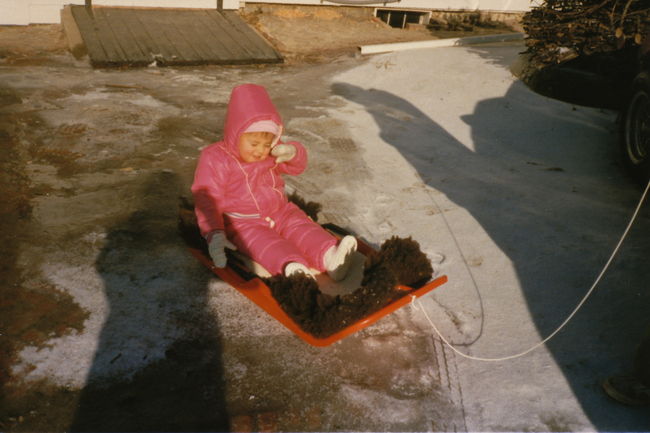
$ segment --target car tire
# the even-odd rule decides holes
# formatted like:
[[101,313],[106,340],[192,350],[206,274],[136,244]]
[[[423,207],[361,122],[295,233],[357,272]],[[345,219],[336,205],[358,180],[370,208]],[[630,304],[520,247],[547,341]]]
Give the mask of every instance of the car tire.
[[633,83],[632,89],[625,103],[621,118],[620,138],[621,152],[623,163],[633,178],[645,186],[650,179],[650,74],[643,72],[636,77]]

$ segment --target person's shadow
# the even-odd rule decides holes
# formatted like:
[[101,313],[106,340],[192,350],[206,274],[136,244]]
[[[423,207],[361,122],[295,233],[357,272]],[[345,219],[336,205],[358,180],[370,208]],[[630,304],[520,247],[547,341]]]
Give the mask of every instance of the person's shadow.
[[[532,319],[541,337],[549,335],[570,313],[590,287],[622,232],[635,204],[632,199],[626,211],[610,210],[611,188],[599,188],[611,181],[635,191],[629,197],[636,197],[636,190],[614,164],[615,150],[603,152],[603,129],[591,126],[580,110],[560,119],[569,109],[556,110],[538,102],[521,82],[514,82],[504,96],[480,101],[471,114],[461,117],[471,128],[472,151],[409,101],[390,92],[340,82],[333,84],[333,92],[364,107],[379,127],[381,139],[397,149],[416,170],[424,183],[445,194],[452,202],[467,210],[500,249],[512,262]],[[646,287],[617,286],[626,279],[625,272],[649,272],[636,254],[625,269],[619,258],[599,289],[568,326],[547,345],[588,417],[598,429],[615,430],[623,428],[615,411],[628,409],[610,407],[605,412],[602,405],[609,404],[598,383],[625,359],[631,360],[634,346],[640,338],[650,299],[649,293],[637,294]],[[639,221],[634,238],[629,241],[632,249],[650,235],[648,221]],[[590,135],[602,143],[589,148],[586,139],[575,145],[573,138],[577,133]],[[638,411],[639,426],[647,421],[647,414]],[[589,152],[600,152],[600,158],[586,158]],[[492,63],[502,63],[505,59],[491,58]],[[477,295],[484,299],[491,294],[483,292]],[[501,336],[507,339],[507,330],[502,330]],[[571,172],[571,181],[567,180],[566,172]],[[643,276],[636,276],[635,281],[643,281]]]
[[125,191],[124,199],[138,201],[138,208],[131,216],[108,229],[104,245],[96,261],[96,270],[104,281],[106,302],[105,319],[99,338],[93,363],[81,394],[76,413],[69,430],[74,431],[229,431],[218,324],[214,314],[208,311],[207,290],[209,273],[186,251],[177,230],[180,183],[175,175],[164,171],[150,176],[141,190],[132,195]]

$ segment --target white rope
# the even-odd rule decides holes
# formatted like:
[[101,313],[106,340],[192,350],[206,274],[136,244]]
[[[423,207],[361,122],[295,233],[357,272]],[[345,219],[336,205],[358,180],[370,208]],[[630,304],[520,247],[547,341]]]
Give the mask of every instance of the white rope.
[[650,181],[649,181],[627,226],[607,262],[589,290],[568,317],[547,337],[540,342],[525,351],[513,355],[496,358],[488,358],[471,356],[461,352],[449,343],[437,328],[427,313],[419,299],[413,297],[412,301],[417,299],[417,304],[427,320],[443,342],[457,354],[468,359],[479,361],[492,362],[496,362],[508,360],[524,356],[546,343],[556,335],[573,317],[583,305],[590,296],[606,272],[621,246],[629,231],[637,217],[638,214],[650,188]]

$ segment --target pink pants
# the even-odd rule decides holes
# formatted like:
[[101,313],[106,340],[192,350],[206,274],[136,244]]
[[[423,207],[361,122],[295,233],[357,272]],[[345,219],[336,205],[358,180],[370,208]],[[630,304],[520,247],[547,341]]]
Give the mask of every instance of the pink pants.
[[237,247],[240,252],[248,256],[263,267],[273,275],[282,274],[286,265],[291,262],[298,262],[308,267],[324,271],[323,257],[327,250],[338,242],[336,238],[308,217],[305,213],[292,203],[287,203],[280,210],[269,216],[274,223],[273,228],[270,221],[263,218],[236,218],[225,216],[226,229],[228,237]]

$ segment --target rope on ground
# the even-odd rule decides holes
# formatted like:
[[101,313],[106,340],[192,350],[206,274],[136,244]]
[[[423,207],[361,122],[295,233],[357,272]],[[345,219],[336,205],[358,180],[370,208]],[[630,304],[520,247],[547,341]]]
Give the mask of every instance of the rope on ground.
[[580,309],[593,292],[600,281],[608,269],[611,263],[617,254],[622,244],[638,215],[638,214],[650,188],[650,179],[627,226],[609,258],[587,293],[569,315],[551,334],[541,341],[525,351],[509,356],[494,358],[487,358],[468,355],[458,350],[443,336],[430,318],[419,299],[412,297],[412,301],[417,299],[417,304],[427,320],[443,342],[456,353],[465,358],[478,361],[491,362],[497,362],[519,358],[531,352],[541,346],[545,344],[564,328]]

